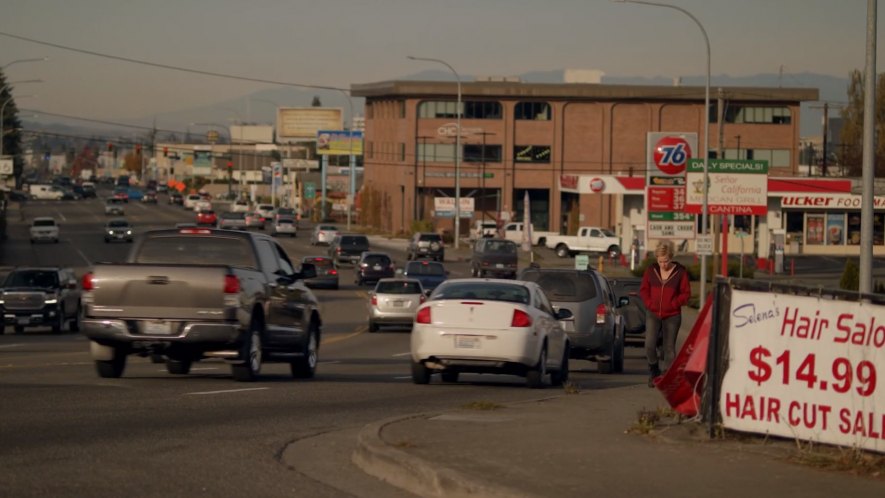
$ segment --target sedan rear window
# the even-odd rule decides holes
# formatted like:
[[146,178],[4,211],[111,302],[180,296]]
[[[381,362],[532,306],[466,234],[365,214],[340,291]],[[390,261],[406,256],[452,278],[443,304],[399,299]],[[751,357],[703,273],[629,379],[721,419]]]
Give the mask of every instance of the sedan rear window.
[[369,265],[389,265],[391,261],[389,257],[382,255],[369,255],[365,257],[364,262]]
[[445,275],[445,269],[442,265],[423,262],[411,262],[407,264],[406,272],[411,275],[423,275],[440,276]]
[[522,280],[534,282],[540,286],[551,301],[570,302],[577,302],[589,300],[597,297],[597,288],[592,276],[588,273],[578,272],[550,272],[526,271],[521,276]]
[[379,282],[376,287],[376,293],[381,294],[421,294],[421,289],[419,283],[414,281],[388,281],[386,282]]
[[460,299],[472,299],[509,302],[524,304],[530,304],[530,295],[528,289],[522,285],[486,282],[460,282],[444,284],[438,288],[430,299],[435,300]]
[[54,220],[52,219],[38,219],[33,221],[33,226],[55,226],[56,224]]

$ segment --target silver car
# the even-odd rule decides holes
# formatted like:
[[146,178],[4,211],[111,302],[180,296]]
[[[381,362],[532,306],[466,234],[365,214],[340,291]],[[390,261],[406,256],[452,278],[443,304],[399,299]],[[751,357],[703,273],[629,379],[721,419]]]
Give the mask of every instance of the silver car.
[[311,245],[321,245],[319,244],[329,245],[336,235],[339,234],[338,226],[321,224],[316,226],[311,236]]
[[368,328],[369,332],[378,332],[380,325],[398,325],[411,327],[418,307],[425,302],[426,296],[420,282],[415,279],[391,278],[384,278],[379,280],[374,289],[369,292],[369,319]]
[[297,222],[293,217],[285,216],[279,216],[272,221],[271,228],[271,235],[274,236],[284,234],[289,235],[293,238],[297,236]]
[[125,219],[112,219],[104,226],[104,240],[106,244],[115,241],[121,241],[129,243],[133,242],[134,233],[132,225]]
[[242,212],[222,212],[217,218],[216,226],[220,229],[243,230],[247,229],[246,213]]

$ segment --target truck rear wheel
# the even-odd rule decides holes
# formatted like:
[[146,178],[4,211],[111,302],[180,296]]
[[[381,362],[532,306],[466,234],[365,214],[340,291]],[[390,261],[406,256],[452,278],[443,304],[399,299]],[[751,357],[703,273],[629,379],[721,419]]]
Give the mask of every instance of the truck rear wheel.
[[560,244],[556,246],[556,255],[561,258],[564,258],[569,256],[569,249],[567,245],[563,244]]
[[120,348],[113,348],[113,357],[109,360],[95,360],[95,364],[98,375],[103,378],[117,378],[121,377],[125,369],[127,356],[125,351]]
[[177,360],[171,359],[166,359],[166,368],[168,373],[176,375],[187,375],[192,367],[192,360],[188,359],[181,359]]
[[319,345],[318,336],[318,332],[315,325],[311,325],[308,341],[304,352],[304,356],[291,362],[291,373],[294,378],[314,378],[318,361],[318,349]]
[[231,365],[234,379],[240,382],[250,382],[256,380],[260,372],[262,360],[261,328],[253,323],[241,347],[240,359],[241,363]]

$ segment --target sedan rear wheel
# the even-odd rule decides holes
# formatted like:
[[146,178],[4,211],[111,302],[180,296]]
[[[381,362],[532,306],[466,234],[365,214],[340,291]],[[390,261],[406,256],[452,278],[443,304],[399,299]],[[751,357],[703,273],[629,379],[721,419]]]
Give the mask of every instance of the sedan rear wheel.
[[166,360],[166,367],[167,371],[171,374],[178,375],[187,375],[191,368],[192,364],[192,360],[188,359],[180,359],[176,360],[171,358]]
[[569,375],[569,359],[570,353],[567,345],[564,351],[559,370],[551,373],[550,377],[552,386],[561,386],[568,381]]
[[545,378],[547,373],[546,367],[547,353],[546,346],[541,351],[540,356],[536,365],[529,369],[526,375],[526,380],[528,387],[535,389],[542,388],[544,387]]
[[413,383],[418,384],[428,384],[430,380],[431,375],[431,371],[421,362],[415,362],[413,361],[411,365],[411,371]]

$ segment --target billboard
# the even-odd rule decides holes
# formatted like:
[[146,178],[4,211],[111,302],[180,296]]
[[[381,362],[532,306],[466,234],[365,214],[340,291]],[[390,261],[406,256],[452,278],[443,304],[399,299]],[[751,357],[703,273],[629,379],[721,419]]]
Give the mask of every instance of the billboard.
[[341,108],[324,108],[318,107],[296,108],[291,107],[287,108],[279,108],[277,114],[277,121],[276,125],[277,141],[281,142],[294,141],[309,141],[316,140],[319,130],[338,130],[343,128],[343,113]]
[[212,167],[213,163],[211,146],[201,146],[194,146],[193,157],[193,176],[210,176],[212,173]]
[[331,130],[319,130],[316,137],[317,143],[316,151],[318,155],[362,155],[363,139],[363,131]]

